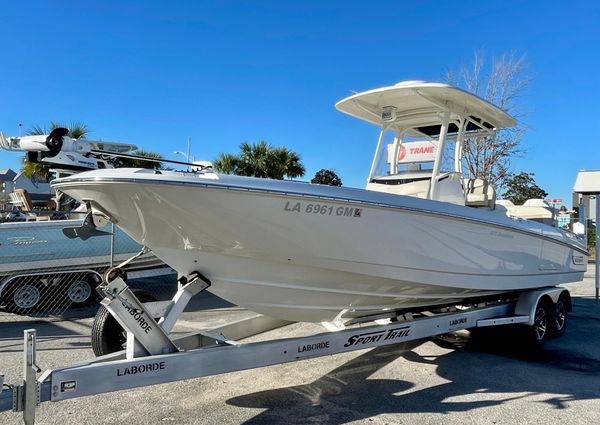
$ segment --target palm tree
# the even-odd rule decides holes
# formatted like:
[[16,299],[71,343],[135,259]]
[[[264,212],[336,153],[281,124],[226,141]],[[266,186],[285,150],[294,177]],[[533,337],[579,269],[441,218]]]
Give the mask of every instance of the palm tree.
[[264,178],[279,179],[300,177],[304,175],[305,170],[300,157],[297,153],[285,147],[274,147],[263,140],[253,144],[244,141],[240,146],[240,153],[236,155],[232,154],[220,154],[214,162],[213,160],[213,166],[216,171],[228,174],[232,174]]
[[288,149],[284,147],[278,149],[282,151],[278,153],[278,157],[282,158],[284,161],[283,174],[291,179],[297,177],[302,177],[305,172],[305,168],[301,161],[300,155],[293,151]]
[[[125,158],[119,158],[118,163],[118,167],[138,168],[157,169],[164,169],[162,162],[149,161],[141,159]],[[142,149],[138,149],[130,153],[133,155],[161,160],[165,158],[159,153],[150,151],[146,151]]]
[[[25,134],[28,135],[46,135],[56,128],[63,127],[68,129],[69,131],[67,135],[75,140],[86,136],[89,132],[89,128],[85,123],[79,122],[72,122],[68,125],[64,125],[53,121],[50,123],[49,127],[45,127],[37,125],[32,126]],[[28,178],[36,177],[37,179],[47,180],[49,176],[50,168],[49,166],[41,163],[29,162],[26,155],[22,160],[21,172]]]
[[29,130],[26,131],[25,135],[47,135],[53,130],[60,127],[67,128],[69,131],[67,135],[74,139],[78,139],[87,136],[90,132],[89,127],[85,123],[76,121],[72,122],[68,125],[61,124],[54,121],[50,123],[49,127],[44,127],[37,125],[32,126]]
[[226,174],[236,174],[240,163],[239,158],[235,155],[231,154],[221,153],[213,163],[213,167],[214,169]]
[[255,144],[251,144],[247,142],[243,142],[240,146],[239,162],[237,175],[252,176],[264,178],[268,177],[267,162],[267,158],[271,148],[266,141],[261,141]]

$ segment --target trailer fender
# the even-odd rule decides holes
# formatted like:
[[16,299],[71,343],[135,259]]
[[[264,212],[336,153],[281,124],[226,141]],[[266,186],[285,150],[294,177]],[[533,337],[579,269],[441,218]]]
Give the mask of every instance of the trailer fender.
[[77,270],[55,271],[38,272],[26,273],[21,273],[5,277],[5,278],[0,281],[0,299],[3,295],[5,293],[13,282],[20,279],[33,277],[56,276],[62,276],[69,275],[75,273],[83,273],[87,275],[94,276],[98,283],[102,282],[102,275],[98,271],[90,269],[75,269]]
[[520,295],[515,306],[515,315],[529,316],[529,320],[525,324],[532,326],[534,322],[535,309],[539,301],[546,297],[554,306],[563,293],[567,299],[567,310],[572,312],[572,307],[570,293],[566,288],[554,287],[550,288],[544,288],[525,292]]

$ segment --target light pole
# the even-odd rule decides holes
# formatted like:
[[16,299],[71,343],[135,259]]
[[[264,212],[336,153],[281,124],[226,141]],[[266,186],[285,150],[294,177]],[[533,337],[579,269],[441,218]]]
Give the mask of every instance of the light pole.
[[[179,154],[185,157],[186,158],[186,162],[188,163],[190,162],[189,158],[186,153],[185,153],[181,151],[176,151],[172,152],[175,154]],[[191,170],[190,169],[188,164],[187,167],[187,171]]]
[[191,161],[189,160],[194,158],[190,158],[185,152],[179,151],[175,151],[172,153],[177,154],[179,154],[184,156],[189,163]]
[[[188,137],[187,152],[187,157],[188,163],[190,163],[191,144],[191,137]],[[188,172],[189,170],[189,165],[188,166]]]
[[[191,137],[188,137],[187,152],[188,153],[185,153],[181,151],[174,151],[174,154],[179,154],[183,155],[188,163],[189,164],[190,163],[193,161],[193,157],[191,157]],[[190,166],[188,165],[187,167],[187,171],[190,171]]]

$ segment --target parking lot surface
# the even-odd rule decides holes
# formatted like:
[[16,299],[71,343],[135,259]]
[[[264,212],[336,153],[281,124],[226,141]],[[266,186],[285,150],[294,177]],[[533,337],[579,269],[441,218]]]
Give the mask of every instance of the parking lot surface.
[[[328,424],[354,423],[383,424],[600,424],[600,305],[593,299],[594,287],[593,274],[588,273],[583,284],[569,285],[575,302],[566,334],[561,338],[548,341],[542,354],[526,354],[519,343],[502,335],[503,340],[476,342],[465,332],[444,337],[273,366],[53,403],[43,403],[38,410],[36,424],[118,424],[129,423],[162,424],[168,423],[187,424],[247,423]],[[55,322],[0,322],[0,369],[8,383],[19,382],[22,371],[22,330],[33,327],[38,330],[38,364],[43,369],[63,366],[93,357],[90,345],[91,318]],[[228,304],[208,294],[201,294],[177,324],[178,332],[209,328],[249,315],[247,311]],[[282,338],[322,332],[324,328],[315,324],[296,324],[270,332],[258,338]],[[21,424],[20,413],[1,412],[0,424]]]

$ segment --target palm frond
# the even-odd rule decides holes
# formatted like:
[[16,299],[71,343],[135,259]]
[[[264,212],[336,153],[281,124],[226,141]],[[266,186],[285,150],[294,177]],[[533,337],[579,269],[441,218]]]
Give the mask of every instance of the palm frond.
[[48,134],[53,130],[60,127],[65,128],[69,130],[68,136],[74,139],[78,139],[87,136],[90,132],[88,125],[82,122],[78,121],[74,121],[67,125],[55,121],[51,121],[48,127],[37,125],[32,126],[32,127],[24,133],[27,135],[44,135]]
[[37,125],[34,125],[29,129],[25,131],[25,135],[44,135],[49,134],[50,131],[45,127]]
[[254,143],[244,142],[240,144],[240,150],[239,154],[220,154],[213,163],[215,170],[223,173],[257,177],[261,178],[282,179],[287,176],[289,178],[299,177],[304,175],[305,169],[301,162],[300,156],[295,152],[285,147],[274,147],[264,140]]

